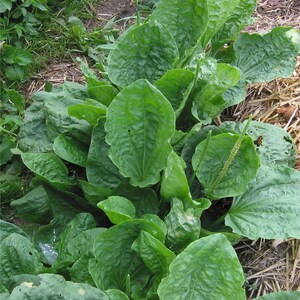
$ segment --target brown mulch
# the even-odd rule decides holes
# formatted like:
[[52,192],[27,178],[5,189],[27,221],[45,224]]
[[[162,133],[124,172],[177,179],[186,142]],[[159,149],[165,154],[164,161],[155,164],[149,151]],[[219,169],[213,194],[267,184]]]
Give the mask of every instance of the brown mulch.
[[[242,263],[247,280],[246,288],[249,300],[274,291],[281,291],[300,290],[300,241],[295,239],[279,240],[272,241],[260,239],[242,243],[236,249]],[[234,120],[242,121],[248,118],[251,113],[254,119],[279,126],[291,134],[297,147],[298,158],[295,168],[300,170],[300,57],[299,55],[296,68],[291,78],[273,80],[269,83],[262,83],[249,86],[247,100],[230,109],[230,115]],[[277,26],[292,26],[300,29],[300,0],[258,0],[258,6],[254,15],[256,22],[245,29],[249,32],[266,32]],[[83,82],[83,77],[78,62],[67,61],[57,62],[52,63],[46,70],[33,80],[28,90],[29,94],[43,89],[46,80],[58,86],[66,80],[79,82]],[[98,23],[88,23],[88,27],[103,25],[106,21],[114,17],[121,21],[134,14],[135,10],[131,0],[106,0],[100,2],[95,8]]]

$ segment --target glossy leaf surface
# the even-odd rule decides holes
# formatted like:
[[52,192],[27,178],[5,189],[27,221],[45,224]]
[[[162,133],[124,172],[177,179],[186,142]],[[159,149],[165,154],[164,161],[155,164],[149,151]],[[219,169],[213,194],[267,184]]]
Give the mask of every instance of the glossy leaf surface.
[[133,186],[145,187],[157,183],[160,178],[160,172],[166,165],[167,158],[171,150],[169,142],[175,130],[175,117],[174,112],[170,104],[162,94],[146,80],[139,80],[121,91],[112,102],[107,111],[107,120],[104,128],[109,132],[106,137],[106,141],[111,147],[109,154],[111,159],[119,169],[121,174],[125,177],[129,177],[130,181]]

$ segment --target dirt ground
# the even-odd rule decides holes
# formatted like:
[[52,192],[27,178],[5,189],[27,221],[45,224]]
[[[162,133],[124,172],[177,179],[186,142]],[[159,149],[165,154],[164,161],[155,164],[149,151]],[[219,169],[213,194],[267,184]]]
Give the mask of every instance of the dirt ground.
[[[242,243],[236,248],[245,272],[247,280],[246,290],[250,299],[275,291],[292,290],[300,290],[300,241],[293,239],[268,241],[270,240],[259,240]],[[249,86],[247,100],[240,104],[226,111],[226,118],[242,121],[252,114],[255,120],[275,124],[283,128],[291,134],[297,146],[298,156],[296,168],[300,171],[300,57],[299,55],[295,72],[289,79],[277,79],[269,83],[262,83]],[[258,5],[254,15],[256,22],[244,30],[250,32],[265,32],[277,26],[292,26],[300,29],[300,0],[258,0]],[[35,91],[43,89],[46,80],[56,85],[66,80],[82,82],[83,78],[78,63],[70,61],[54,62],[32,82],[28,89],[28,95]],[[135,13],[134,1],[128,0],[104,0],[95,6],[95,11],[101,24],[114,17],[117,20],[126,20]]]

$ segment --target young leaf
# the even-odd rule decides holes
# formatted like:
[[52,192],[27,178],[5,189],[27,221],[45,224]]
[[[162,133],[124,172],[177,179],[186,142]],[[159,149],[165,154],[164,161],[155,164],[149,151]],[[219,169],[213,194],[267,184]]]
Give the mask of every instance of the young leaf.
[[22,300],[26,299],[35,300],[41,300],[41,295],[46,299],[61,299],[84,300],[109,300],[108,296],[102,291],[98,289],[87,284],[81,283],[77,283],[66,281],[62,276],[54,274],[41,274],[37,276],[37,283],[33,282],[24,282],[13,290],[8,300]]
[[95,259],[91,259],[89,265],[89,270],[97,287],[105,290],[108,289],[118,289],[125,292],[126,290],[126,278],[130,275],[130,284],[132,290],[139,290],[144,288],[148,280],[150,274],[137,254],[131,248],[132,243],[136,240],[141,230],[147,231],[160,240],[164,239],[164,235],[159,228],[152,222],[144,220],[132,220],[121,223],[110,228],[106,231],[100,234],[95,241],[93,253],[94,253]]
[[111,159],[119,169],[121,174],[125,177],[129,177],[130,181],[133,186],[145,187],[157,183],[160,178],[160,172],[165,168],[167,159],[171,149],[169,142],[175,130],[175,117],[174,112],[170,104],[164,96],[153,86],[146,80],[138,80],[121,91],[112,102],[107,111],[107,120],[104,128],[109,132],[106,137],[106,141],[111,147],[109,154]]
[[50,221],[51,215],[50,207],[48,203],[47,195],[45,191],[41,185],[32,190],[23,197],[19,199],[11,201],[11,206],[18,216],[26,220],[30,221],[34,223],[46,223]]
[[226,106],[226,101],[222,95],[230,88],[236,85],[240,80],[240,70],[235,67],[222,63],[218,63],[215,71],[207,80],[201,80],[197,82],[193,96],[193,105],[192,112],[195,117],[206,124],[211,123],[212,119],[218,116]]
[[201,142],[197,147],[194,155],[192,159],[193,168],[198,179],[203,186],[205,195],[211,199],[216,199],[238,195],[244,192],[248,183],[255,177],[259,166],[259,160],[252,141],[250,137],[228,133],[224,133],[211,137],[208,145],[206,145],[206,141]]
[[234,48],[236,53],[236,59],[234,63],[243,73],[243,78],[248,83],[253,83],[266,81],[270,81],[278,77],[289,77],[293,72],[295,67],[296,57],[300,49],[300,31],[289,27],[277,27],[270,32],[264,35],[243,33],[244,34],[239,35],[234,44]]
[[160,192],[163,197],[167,200],[171,200],[175,197],[179,199],[188,201],[192,199],[190,194],[188,182],[185,174],[185,170],[186,166],[184,160],[180,157],[173,151],[172,151],[169,156],[167,161],[167,165],[163,172],[161,183],[161,188]]
[[261,167],[256,178],[248,185],[247,190],[244,194],[234,198],[233,203],[225,219],[225,224],[231,227],[234,232],[245,236],[251,239],[263,238],[270,239],[282,239],[290,237],[300,238],[300,172],[285,166],[273,166],[272,168],[266,167]]
[[178,199],[174,198],[172,202],[172,206],[170,211],[168,215],[166,216],[165,221],[168,230],[167,233],[167,243],[173,250],[180,251],[186,247],[190,243],[195,240],[199,238],[201,226],[200,221],[199,214],[192,208],[188,208],[185,212],[182,201]]
[[116,196],[112,196],[107,199],[100,202],[99,202],[97,206],[102,210],[103,210],[109,219],[113,224],[118,224],[135,218],[135,208],[131,201],[123,197]]
[[139,79],[146,79],[151,83],[158,79],[167,71],[174,68],[175,61],[178,56],[178,50],[173,37],[165,28],[156,22],[146,23],[129,31],[119,39],[115,49],[110,52],[108,59],[107,73],[111,81],[118,86],[125,87]]
[[67,134],[61,134],[56,137],[56,138],[53,145],[53,150],[57,156],[58,155],[61,158],[67,161],[82,167],[85,167],[88,153],[88,149],[86,145],[78,141],[72,137]]
[[73,180],[68,177],[68,169],[64,164],[56,155],[49,153],[22,153],[21,156],[24,164],[39,178],[44,181],[45,181],[53,186],[63,190],[65,189],[70,190],[73,186]]
[[163,276],[167,274],[169,265],[174,259],[176,256],[172,251],[167,248],[157,239],[147,232],[142,230],[137,238],[132,245],[132,249],[139,254],[145,264],[152,273]]
[[179,109],[183,105],[189,94],[194,80],[194,75],[191,71],[184,69],[173,69],[164,74],[161,78],[154,83],[154,84],[164,95],[171,104],[174,110],[175,111]]
[[[289,133],[277,126],[270,124],[255,121],[251,121],[249,126],[247,132],[253,141],[256,146],[256,150],[259,157],[261,163],[267,166],[271,164],[275,164],[277,165],[281,164],[286,165],[293,167],[295,163],[296,159],[296,148],[292,138]],[[242,133],[247,121],[242,123],[230,122],[224,122],[221,127],[222,128],[230,130],[234,130],[239,133]]]
[[223,25],[231,16],[233,13],[240,0],[214,0],[216,1],[209,0],[208,2],[207,0],[208,21],[206,29],[201,39],[201,43],[204,50],[208,43],[211,39]]
[[170,265],[170,274],[162,280],[158,288],[158,294],[161,300],[182,300],[207,299],[208,295],[210,299],[237,299],[235,300],[245,299],[245,292],[242,287],[245,280],[242,268],[239,262],[237,255],[225,236],[221,234],[217,234],[200,239],[189,244],[184,251],[177,256]]
[[12,233],[1,241],[0,246],[0,266],[1,272],[0,283],[4,284],[3,283],[12,276],[20,274],[37,274],[41,271],[42,265],[39,261],[39,256],[38,252],[28,238],[16,233]]
[[[92,184],[105,188],[115,188],[122,181],[122,177],[119,173],[118,168],[116,167],[108,156],[108,152],[109,146],[106,144],[105,139],[106,133],[104,129],[105,118],[100,118],[97,124],[93,130],[91,142],[89,150],[88,155],[86,166],[86,173],[88,181]],[[101,159],[98,158],[101,154]]]
[[175,39],[179,50],[180,56],[183,57],[186,50],[194,47],[205,30],[208,21],[206,0],[191,0],[187,1],[177,0],[160,0],[154,11],[150,19],[155,20],[168,29]]

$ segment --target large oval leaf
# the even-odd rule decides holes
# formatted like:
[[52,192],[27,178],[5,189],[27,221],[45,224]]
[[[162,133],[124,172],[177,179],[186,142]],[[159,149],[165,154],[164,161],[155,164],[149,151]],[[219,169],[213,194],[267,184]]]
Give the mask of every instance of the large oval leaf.
[[181,253],[174,259],[169,268],[170,272],[169,276],[162,280],[158,288],[158,294],[161,300],[189,300],[224,299],[240,300],[245,299],[245,293],[242,287],[245,281],[243,271],[236,254],[226,237],[221,234],[216,234],[198,240],[193,242]]
[[115,49],[110,52],[108,59],[107,73],[111,81],[117,85],[124,87],[139,79],[146,79],[152,82],[158,79],[167,71],[173,68],[175,61],[178,56],[178,50],[174,39],[170,33],[159,24],[156,22],[144,24],[131,30],[121,38],[117,44]]
[[248,183],[255,177],[259,166],[259,160],[252,141],[250,137],[246,136],[244,137],[238,134],[224,133],[211,137],[209,141],[207,139],[201,142],[196,148],[192,161],[193,168],[197,177],[204,188],[204,193],[210,198],[223,198],[238,195],[244,192]]
[[169,142],[175,130],[175,117],[174,112],[170,104],[162,94],[146,80],[138,80],[120,92],[112,102],[107,111],[107,120],[104,128],[109,132],[106,138],[106,142],[111,145],[109,156],[118,168],[123,176],[130,178],[131,184],[135,186],[144,187],[157,183],[160,178],[160,172],[165,168],[167,159],[171,149]]
[[198,40],[201,36],[205,30],[207,22],[207,6],[206,1],[202,0],[191,0],[187,1],[177,0],[160,0],[150,19],[154,19],[168,29],[174,37],[178,46],[181,58],[185,54],[185,50],[187,50],[195,46]]
[[277,27],[270,32],[264,35],[244,33],[238,36],[238,37],[234,44],[236,55],[235,65],[242,70],[244,78],[248,83],[252,83],[266,81],[270,81],[278,77],[289,77],[295,69],[296,57],[300,48],[300,31],[289,27]]
[[280,292],[275,292],[256,298],[252,300],[299,300],[300,298],[300,291],[282,291]]
[[235,198],[231,207],[225,219],[225,223],[232,228],[234,232],[246,236],[251,239],[264,238],[270,239],[294,237],[300,239],[300,172],[285,166],[278,166],[270,168],[265,167],[260,169],[256,178],[248,185],[247,190],[243,195]]
[[24,164],[39,178],[62,190],[66,189],[70,189],[73,185],[73,180],[68,177],[68,169],[64,164],[56,155],[49,153],[22,153],[21,156]]

